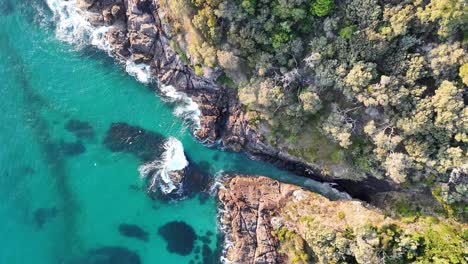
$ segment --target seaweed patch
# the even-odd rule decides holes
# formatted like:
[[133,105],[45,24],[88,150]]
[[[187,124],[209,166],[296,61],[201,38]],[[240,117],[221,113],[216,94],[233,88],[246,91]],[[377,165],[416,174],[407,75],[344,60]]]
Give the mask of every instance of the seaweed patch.
[[188,255],[192,252],[197,235],[192,227],[186,223],[182,221],[174,221],[166,224],[160,228],[158,233],[162,236],[167,243],[167,249],[169,252],[178,254],[183,256]]
[[148,241],[148,233],[138,226],[133,224],[120,224],[118,228],[120,234],[124,236],[137,239],[143,241]]
[[70,132],[74,134],[77,137],[81,139],[91,139],[95,137],[95,133],[93,127],[87,122],[82,121],[75,119],[70,119],[65,125],[65,129]]
[[145,130],[139,127],[120,122],[121,123],[113,123],[107,132],[103,142],[106,147],[113,152],[125,152],[130,153],[136,156],[141,160],[146,162],[158,159],[164,150],[165,137],[161,134]]

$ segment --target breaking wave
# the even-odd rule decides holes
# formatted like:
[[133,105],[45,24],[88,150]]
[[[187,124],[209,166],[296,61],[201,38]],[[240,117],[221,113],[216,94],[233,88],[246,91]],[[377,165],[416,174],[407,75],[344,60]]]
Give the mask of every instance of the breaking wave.
[[150,184],[147,190],[153,190],[157,184],[162,192],[165,194],[169,194],[178,188],[171,178],[171,173],[182,170],[190,164],[185,157],[183,145],[180,141],[173,137],[169,137],[164,144],[164,151],[159,159],[142,165],[138,168],[141,177],[144,178],[150,177]]
[[137,79],[140,82],[145,84],[149,84],[152,80],[151,73],[151,69],[149,65],[145,64],[137,64],[132,60],[134,59],[130,59],[126,61],[126,72]]
[[201,125],[200,118],[201,112],[197,104],[186,94],[182,92],[176,90],[173,86],[169,85],[159,85],[159,89],[162,94],[167,101],[175,104],[174,114],[185,121],[190,122],[194,129],[200,129]]
[[56,23],[56,37],[60,40],[75,45],[79,48],[89,44],[97,47],[100,49],[108,51],[110,50],[110,46],[105,37],[105,33],[108,31],[109,27],[101,27],[95,28],[87,21],[85,13],[86,12],[76,8],[76,1],[46,0],[48,6],[54,15]]

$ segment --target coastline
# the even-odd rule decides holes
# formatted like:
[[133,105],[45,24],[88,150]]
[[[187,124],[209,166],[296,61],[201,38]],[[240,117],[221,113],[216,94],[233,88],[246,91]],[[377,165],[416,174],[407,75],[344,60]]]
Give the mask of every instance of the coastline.
[[[194,70],[184,62],[170,44],[171,40],[170,25],[164,23],[168,14],[159,12],[162,8],[146,1],[138,0],[130,0],[127,7],[122,0],[109,1],[104,4],[98,1],[78,0],[75,7],[73,2],[66,2],[67,8],[74,8],[75,15],[80,16],[76,35],[83,36],[83,30],[87,31],[90,44],[107,52],[118,61],[126,65],[127,72],[141,82],[147,83],[157,81],[158,91],[168,102],[176,105],[174,114],[184,120],[190,126],[195,137],[204,144],[238,152],[243,150],[250,158],[269,162],[278,167],[317,181],[329,183],[339,190],[347,192],[353,197],[366,200],[375,193],[400,190],[398,186],[388,181],[378,179],[370,175],[362,176],[359,181],[351,180],[346,177],[347,170],[340,175],[322,175],[320,167],[293,156],[262,141],[262,135],[250,125],[248,116],[244,113],[238,100],[236,90],[216,83],[212,80],[196,74]],[[49,3],[62,3],[55,0],[49,0]]]

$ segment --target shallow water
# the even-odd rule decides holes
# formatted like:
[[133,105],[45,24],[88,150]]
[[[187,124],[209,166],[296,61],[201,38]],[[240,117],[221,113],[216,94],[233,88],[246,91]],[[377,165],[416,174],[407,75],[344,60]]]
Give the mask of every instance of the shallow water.
[[[0,215],[2,240],[0,250],[0,263],[118,263],[138,263],[135,255],[144,263],[203,263],[203,246],[214,251],[217,245],[216,203],[213,196],[207,198],[200,194],[184,199],[170,202],[149,198],[144,188],[145,182],[139,179],[138,167],[143,163],[130,153],[112,152],[102,144],[111,123],[122,122],[180,140],[189,159],[213,177],[223,171],[264,175],[321,189],[320,185],[277,169],[268,164],[250,160],[244,155],[206,147],[195,140],[186,125],[173,114],[174,109],[155,94],[153,86],[140,83],[125,72],[125,65],[118,65],[104,53],[88,47],[78,49],[74,46],[57,40],[51,13],[41,0],[0,0],[0,115],[1,128],[0,133]],[[177,254],[168,249],[166,241],[158,230],[174,221],[183,222],[191,226],[198,237],[190,254]],[[71,120],[85,122],[89,128],[75,134],[66,124]],[[122,225],[128,227],[122,233]]]

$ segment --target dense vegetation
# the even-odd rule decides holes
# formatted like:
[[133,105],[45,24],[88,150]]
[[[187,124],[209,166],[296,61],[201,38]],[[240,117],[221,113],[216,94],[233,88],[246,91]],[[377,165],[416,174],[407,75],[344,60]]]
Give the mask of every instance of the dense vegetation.
[[443,217],[435,217],[425,213],[418,209],[420,203],[425,201],[414,201],[406,197],[397,196],[399,205],[391,203],[388,209],[378,210],[353,201],[328,201],[314,194],[304,194],[303,199],[294,199],[284,207],[278,215],[273,233],[280,242],[280,251],[287,255],[291,263],[380,263],[384,264],[423,263],[454,263],[462,264],[467,263],[467,254],[468,232],[467,226]]
[[[198,73],[216,78],[238,89],[239,98],[251,117],[252,123],[261,130],[270,144],[285,148],[292,154],[301,156],[310,162],[327,159],[331,162],[347,162],[362,171],[382,178],[386,177],[400,184],[426,184],[434,188],[441,199],[455,214],[466,213],[468,181],[468,106],[468,57],[467,50],[468,28],[468,6],[464,0],[410,0],[404,1],[348,0],[342,1],[320,0],[174,0],[167,3],[174,14],[174,33],[184,39],[186,54]],[[314,144],[324,144],[324,138],[336,144],[325,156],[318,153]],[[331,173],[324,168],[323,173]]]

